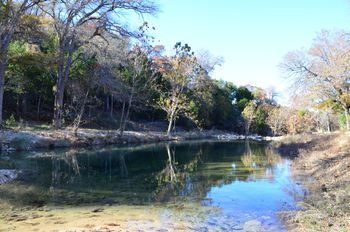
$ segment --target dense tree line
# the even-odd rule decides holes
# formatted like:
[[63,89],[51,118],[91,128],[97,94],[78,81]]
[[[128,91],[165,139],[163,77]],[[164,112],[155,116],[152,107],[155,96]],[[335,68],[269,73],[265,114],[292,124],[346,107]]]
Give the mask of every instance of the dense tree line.
[[122,0],[78,0],[49,2],[45,0],[33,1],[13,1],[1,0],[0,8],[0,125],[7,127],[17,123],[43,123],[52,124],[55,129],[70,126],[76,132],[80,126],[99,128],[119,129],[121,136],[126,129],[137,129],[150,123],[167,122],[167,128],[163,128],[169,135],[175,128],[222,129],[247,134],[252,133],[276,135],[309,131],[338,129],[342,124],[349,127],[348,72],[348,46],[347,33],[332,35],[325,33],[320,36],[308,53],[297,52],[288,54],[282,66],[284,70],[293,75],[295,79],[312,98],[314,104],[302,107],[290,106],[279,106],[275,100],[275,92],[252,86],[237,87],[233,83],[211,79],[211,73],[223,60],[219,57],[215,57],[206,52],[194,53],[188,44],[176,43],[172,52],[164,50],[163,45],[154,45],[154,39],[151,35],[154,29],[145,22],[135,29],[119,16],[135,17],[132,15],[155,14],[159,8],[152,1]]
[[0,122],[4,127],[16,122],[43,122],[50,123],[57,129],[70,125],[76,131],[82,125],[93,127],[119,129],[121,134],[127,128],[133,127],[131,122],[168,122],[167,133],[171,133],[177,125],[186,128],[213,129],[213,128],[243,132],[247,122],[242,113],[248,105],[255,103],[258,117],[249,120],[253,132],[262,133],[270,133],[266,123],[267,113],[263,109],[262,97],[254,95],[257,90],[236,86],[228,82],[213,80],[209,74],[223,61],[219,58],[211,56],[208,52],[200,52],[196,55],[187,44],[175,43],[173,55],[163,55],[166,53],[161,45],[153,45],[152,37],[149,36],[151,28],[146,22],[134,31],[126,22],[118,21],[120,14],[127,14],[129,18],[134,14],[153,14],[157,12],[157,7],[152,1],[94,0],[82,0],[49,2],[44,0],[36,1],[2,1],[0,5],[1,40],[0,107],[5,116],[5,122],[0,116]]

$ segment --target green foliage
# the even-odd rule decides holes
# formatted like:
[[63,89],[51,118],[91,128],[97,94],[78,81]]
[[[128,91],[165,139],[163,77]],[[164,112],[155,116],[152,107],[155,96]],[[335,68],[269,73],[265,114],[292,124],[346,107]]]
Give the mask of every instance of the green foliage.
[[297,112],[297,115],[301,118],[305,116],[307,112],[306,110],[301,110]]
[[27,56],[27,48],[25,43],[19,41],[15,41],[9,45],[8,55],[10,61],[8,66],[6,82],[6,89],[18,94],[22,94],[24,91],[27,80],[25,73],[26,69],[27,68],[19,63],[20,58],[25,56],[26,54]]
[[8,50],[8,55],[10,59],[13,58],[22,56],[26,54],[27,52],[27,47],[25,42],[19,41],[15,41],[11,43],[10,44]]
[[347,123],[346,120],[346,116],[344,112],[340,114],[339,114],[338,118],[338,122],[340,126],[341,129],[344,130],[347,128],[346,123]]
[[232,92],[231,88],[232,86],[230,82],[222,86],[218,85],[217,84],[214,90],[214,96],[213,100],[214,102],[212,115],[211,117],[213,121],[213,124],[220,129],[232,129],[233,127],[235,115],[233,114],[235,113],[231,98]]
[[196,104],[194,100],[190,100],[188,107],[188,111],[193,115],[198,115],[199,108],[197,104]]
[[14,115],[12,115],[7,119],[5,121],[5,127],[10,128],[17,126],[17,123],[15,119]]
[[237,102],[241,100],[242,99],[244,99],[253,100],[254,98],[253,94],[245,87],[242,87],[242,86],[238,88],[236,94],[235,92],[235,97],[237,101]]
[[234,99],[236,103],[237,107],[240,112],[242,112],[247,105],[248,105],[250,101],[254,99],[253,93],[252,93],[245,87],[240,87],[236,90],[237,91],[233,93]]
[[239,100],[236,105],[239,111],[242,112],[244,110],[251,100],[247,99],[248,98],[244,98],[240,100]]
[[90,81],[89,77],[88,79],[87,77],[92,75],[93,73],[94,68],[97,64],[97,61],[95,56],[90,56],[86,55],[80,51],[77,51],[74,55],[75,62],[73,64],[71,68],[71,73],[70,77],[72,78],[76,78],[80,79],[84,78],[88,80],[85,81]]
[[266,135],[270,134],[271,129],[269,127],[267,123],[268,115],[268,114],[271,109],[266,105],[261,105],[259,106],[258,106],[254,114],[254,118],[251,127],[251,131],[258,134],[262,135]]
[[235,122],[235,111],[234,107],[232,103],[232,93],[236,87],[232,83],[220,81],[212,80],[209,78],[201,78],[197,83],[191,94],[191,98],[192,98],[196,105],[197,111],[197,118],[203,128],[209,129],[214,127],[220,129],[232,129]]
[[46,54],[55,54],[57,52],[58,44],[58,37],[53,34],[47,34],[47,35],[43,37],[40,44],[39,44],[41,52],[42,52]]
[[10,9],[10,1],[5,2],[8,4],[4,4],[6,3],[2,0],[1,2],[0,0],[0,24],[2,20],[3,21],[7,19]]

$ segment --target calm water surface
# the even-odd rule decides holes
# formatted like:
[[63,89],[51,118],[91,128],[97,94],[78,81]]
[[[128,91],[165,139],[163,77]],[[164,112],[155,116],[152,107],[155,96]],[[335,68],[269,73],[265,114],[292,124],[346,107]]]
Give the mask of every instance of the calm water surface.
[[204,141],[173,144],[146,145],[137,147],[111,147],[99,149],[64,150],[47,152],[14,153],[9,156],[0,155],[0,168],[8,168],[22,170],[22,174],[19,179],[9,184],[0,186],[0,231],[42,231],[79,230],[124,231],[285,231],[277,212],[297,209],[293,195],[297,188],[289,173],[289,161],[270,150],[266,144],[257,143]]

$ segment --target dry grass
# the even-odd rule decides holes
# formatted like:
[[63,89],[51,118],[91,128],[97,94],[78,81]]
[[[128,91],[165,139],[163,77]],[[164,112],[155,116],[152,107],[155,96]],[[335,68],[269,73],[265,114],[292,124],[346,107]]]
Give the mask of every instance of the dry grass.
[[308,193],[301,205],[303,209],[294,215],[290,216],[286,219],[287,225],[291,231],[350,231],[350,135],[345,133],[327,134],[326,135],[298,136],[281,141],[277,146],[280,151],[291,149],[297,156],[293,163],[293,172],[295,177],[308,189]]

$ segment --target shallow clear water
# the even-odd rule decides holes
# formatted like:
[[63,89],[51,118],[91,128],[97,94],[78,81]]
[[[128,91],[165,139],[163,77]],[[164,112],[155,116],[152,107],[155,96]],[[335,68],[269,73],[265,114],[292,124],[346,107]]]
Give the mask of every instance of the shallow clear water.
[[92,229],[99,225],[109,225],[111,230],[148,231],[285,231],[277,213],[281,211],[293,210],[297,207],[292,194],[297,188],[289,173],[289,161],[270,150],[266,144],[258,143],[204,141],[194,142],[147,145],[136,147],[112,147],[97,149],[62,150],[46,152],[14,153],[9,156],[1,155],[0,168],[15,168],[22,171],[20,178],[12,183],[0,186],[0,230],[29,231],[43,231],[78,228]]

